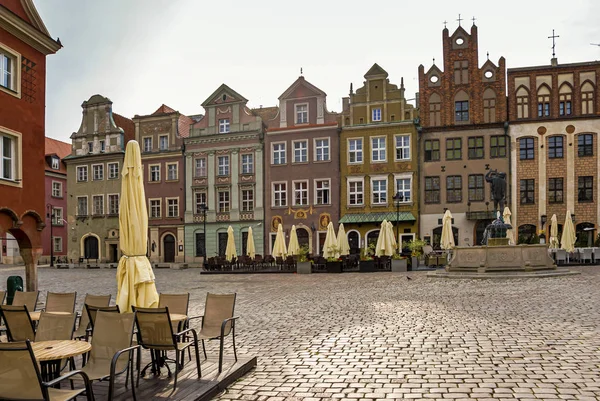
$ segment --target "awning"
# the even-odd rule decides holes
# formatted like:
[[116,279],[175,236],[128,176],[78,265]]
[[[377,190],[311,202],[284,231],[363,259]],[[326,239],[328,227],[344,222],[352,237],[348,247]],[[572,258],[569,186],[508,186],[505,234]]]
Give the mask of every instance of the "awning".
[[417,220],[411,212],[400,212],[397,216],[396,212],[380,212],[378,213],[365,213],[347,214],[340,218],[339,223],[349,224],[356,223],[381,223],[384,219],[394,223],[397,221],[400,222],[413,222]]

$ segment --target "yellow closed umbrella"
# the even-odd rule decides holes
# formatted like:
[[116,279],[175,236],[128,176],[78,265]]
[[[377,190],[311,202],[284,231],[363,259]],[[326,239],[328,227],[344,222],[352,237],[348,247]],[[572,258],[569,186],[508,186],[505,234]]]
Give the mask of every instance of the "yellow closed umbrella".
[[253,236],[253,232],[252,227],[249,227],[248,232],[246,251],[247,255],[253,259],[255,258],[255,246]]
[[554,213],[551,218],[550,236],[549,241],[549,248],[551,249],[555,249],[559,248],[558,231],[557,217]]
[[296,229],[295,225],[292,225],[292,227],[290,233],[289,244],[287,248],[287,255],[298,255],[300,250],[299,242],[298,241]]
[[333,226],[333,222],[329,222],[327,227],[327,231],[325,240],[323,248],[323,257],[326,258],[331,258],[329,257],[338,258],[339,256],[339,250],[337,247],[337,240]]
[[346,235],[343,223],[340,223],[338,228],[337,241],[337,247],[339,250],[340,255],[349,255],[350,250],[347,235]]
[[119,244],[122,254],[117,270],[117,295],[116,302],[122,313],[131,312],[131,307],[157,307],[159,298],[155,284],[155,276],[150,263],[146,255],[148,238],[148,217],[144,187],[140,149],[138,142],[132,140],[127,144],[122,171],[121,195],[119,211]]
[[455,248],[454,238],[452,230],[452,215],[450,211],[446,209],[445,215],[444,213],[443,219],[441,239],[441,248],[446,250]]
[[283,230],[283,228],[281,224],[278,225],[278,230],[276,236],[275,242],[273,247],[272,254],[273,257],[285,257],[287,253],[287,252],[284,235]]
[[[510,218],[511,214],[510,210],[508,206],[504,207],[503,216],[504,224],[511,225],[511,221]],[[508,241],[509,245],[515,245],[514,236],[514,232],[512,229],[508,229],[506,233],[506,238],[508,238]]]
[[[393,234],[390,228],[390,223],[385,219],[381,224],[381,225],[376,245],[375,254],[377,256],[390,256],[394,253],[393,246]],[[389,238],[391,234],[392,238]]]
[[230,261],[230,262],[235,258],[237,257],[237,253],[235,244],[234,231],[232,227],[233,226],[229,226],[227,230],[228,237],[226,246],[225,255],[226,260]]
[[574,247],[576,240],[576,236],[572,220],[571,213],[568,209],[567,211],[565,221],[563,228],[562,236],[561,241],[561,248],[569,252],[574,252]]
[[392,223],[388,221],[387,223],[388,229],[388,234],[389,244],[391,252],[390,255],[394,253],[397,248],[397,239],[394,233],[394,228]]

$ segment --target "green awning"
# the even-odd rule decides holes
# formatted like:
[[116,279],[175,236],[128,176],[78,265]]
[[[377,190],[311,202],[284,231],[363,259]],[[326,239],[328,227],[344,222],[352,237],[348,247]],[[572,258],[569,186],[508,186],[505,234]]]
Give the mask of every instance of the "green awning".
[[365,213],[347,214],[342,217],[339,221],[339,223],[381,223],[384,219],[394,223],[397,221],[402,222],[411,222],[417,220],[411,212],[400,212],[397,216],[396,212],[380,212],[378,213]]

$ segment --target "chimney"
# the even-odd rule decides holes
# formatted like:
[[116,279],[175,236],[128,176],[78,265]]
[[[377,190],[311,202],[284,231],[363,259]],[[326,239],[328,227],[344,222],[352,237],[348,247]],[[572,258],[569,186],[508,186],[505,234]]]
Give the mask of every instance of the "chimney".
[[556,57],[553,57],[551,60],[551,66],[556,67],[558,66],[558,62]]

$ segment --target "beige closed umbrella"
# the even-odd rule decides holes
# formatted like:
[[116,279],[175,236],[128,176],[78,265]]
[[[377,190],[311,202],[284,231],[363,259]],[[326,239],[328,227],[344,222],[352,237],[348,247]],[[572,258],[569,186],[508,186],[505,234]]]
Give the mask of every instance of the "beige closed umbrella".
[[[503,216],[504,224],[511,225],[511,221],[510,219],[511,215],[512,215],[508,206],[504,207]],[[506,238],[508,238],[508,241],[509,245],[515,245],[514,237],[514,233],[513,229],[508,229],[506,233]]]
[[283,228],[281,224],[279,224],[274,245],[273,247],[272,254],[273,257],[285,257],[287,253],[287,252],[284,235],[283,230]]
[[561,239],[561,248],[569,252],[573,252],[575,248],[574,247],[576,240],[576,236],[575,231],[572,220],[571,213],[568,209],[567,211]]
[[255,257],[255,246],[253,236],[253,232],[252,227],[249,227],[248,232],[247,242],[246,249],[246,253],[250,258],[254,259]]
[[452,213],[447,209],[443,217],[442,229],[441,240],[441,248],[446,250],[453,249],[455,246],[454,238],[452,230]]
[[155,284],[155,276],[149,261],[146,256],[147,250],[148,217],[143,180],[143,175],[140,150],[138,142],[130,140],[127,145],[122,169],[121,196],[119,208],[119,243],[122,255],[117,268],[117,293],[116,302],[122,313],[131,312],[131,306],[142,307],[157,307],[159,299]]
[[381,224],[376,246],[375,252],[375,256],[391,256],[393,253],[392,239],[390,239],[390,231],[389,224],[386,219]]
[[333,223],[330,221],[327,227],[327,231],[325,241],[323,247],[323,257],[326,258],[331,258],[329,257],[338,258],[339,256],[339,250],[337,247],[337,240],[335,232],[333,227]]
[[550,250],[551,249],[555,249],[559,248],[558,231],[558,227],[557,218],[556,214],[553,214],[551,218],[549,245]]
[[237,257],[237,253],[235,244],[234,231],[232,227],[233,226],[229,226],[227,230],[228,237],[226,247],[225,253],[225,257],[230,263],[233,259]]
[[300,251],[300,247],[299,244],[295,225],[292,225],[292,227],[290,233],[289,243],[287,249],[287,255],[298,255]]
[[337,246],[341,255],[349,255],[350,249],[348,240],[343,223],[340,223],[338,228],[337,241]]
[[388,221],[387,225],[388,227],[388,238],[390,246],[391,252],[391,254],[395,253],[398,245],[397,244],[397,239],[394,232],[394,228],[392,223]]

